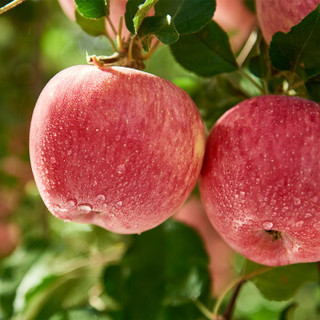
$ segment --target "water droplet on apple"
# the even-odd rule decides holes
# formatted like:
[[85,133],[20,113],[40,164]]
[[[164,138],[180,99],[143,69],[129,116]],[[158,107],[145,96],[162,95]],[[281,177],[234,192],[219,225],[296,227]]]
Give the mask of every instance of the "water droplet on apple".
[[240,197],[243,198],[245,197],[245,192],[243,191],[240,192]]
[[87,203],[83,203],[78,205],[79,210],[86,212],[88,212],[92,211],[93,208],[92,205],[91,205]]
[[306,213],[305,218],[311,218],[312,216],[312,214],[310,213]]
[[118,201],[116,204],[119,206],[122,206],[122,201]]
[[301,227],[304,223],[305,222],[301,220],[296,223],[296,227]]
[[274,206],[276,204],[276,200],[274,199],[273,198],[270,202],[270,205]]
[[318,201],[318,197],[316,196],[312,198],[312,201],[315,203],[319,202]]
[[266,230],[271,230],[273,227],[273,223],[270,221],[264,221],[263,224],[263,228]]
[[123,174],[125,171],[125,165],[122,164],[118,166],[117,169],[117,173],[119,174]]
[[54,164],[55,162],[56,164],[56,158],[55,157],[51,157],[50,160],[50,162]]
[[96,201],[104,201],[105,200],[105,196],[101,194],[100,194],[96,197]]
[[121,139],[120,135],[117,135],[115,138],[116,141],[120,141],[120,137]]
[[68,199],[67,201],[67,205],[71,207],[72,207],[76,206],[77,202],[77,200],[75,199]]
[[301,204],[301,200],[298,198],[294,198],[294,204],[296,205],[300,205]]

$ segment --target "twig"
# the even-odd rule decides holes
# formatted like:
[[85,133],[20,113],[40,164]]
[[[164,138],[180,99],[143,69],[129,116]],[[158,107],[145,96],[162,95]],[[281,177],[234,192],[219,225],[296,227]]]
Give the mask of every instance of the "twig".
[[26,0],[14,0],[12,1],[6,5],[0,8],[0,14],[2,14],[6,12],[15,7],[24,1]]
[[248,280],[244,280],[240,282],[239,282],[235,288],[230,302],[228,307],[223,316],[224,320],[231,320],[234,308],[236,301],[237,298],[239,294],[243,284]]

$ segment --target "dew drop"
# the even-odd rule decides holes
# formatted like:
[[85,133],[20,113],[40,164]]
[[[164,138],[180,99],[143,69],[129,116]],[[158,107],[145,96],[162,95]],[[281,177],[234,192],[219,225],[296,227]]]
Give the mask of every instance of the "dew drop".
[[301,220],[296,223],[296,227],[300,227],[305,223]]
[[245,192],[243,191],[240,192],[240,197],[243,198],[245,197]]
[[125,171],[125,165],[122,164],[118,166],[117,169],[117,173],[119,174],[123,174]]
[[298,198],[294,198],[294,204],[296,205],[300,205],[301,204],[301,200]]
[[122,201],[118,201],[116,204],[119,206],[122,206]]
[[273,223],[270,221],[264,221],[263,224],[263,228],[266,230],[271,230],[273,227]]
[[76,205],[77,203],[76,199],[68,199],[67,201],[67,205],[71,207],[77,206]]
[[312,201],[315,203],[319,202],[318,201],[318,197],[316,196],[312,198]]
[[115,138],[116,141],[120,141],[120,137],[121,139],[120,135],[117,135]]
[[92,205],[91,205],[87,203],[81,203],[83,204],[79,204],[78,207],[81,211],[90,212],[92,209],[93,208]]
[[96,201],[104,201],[105,200],[105,196],[101,194],[100,194],[96,197]]
[[71,149],[70,151],[69,149],[67,152],[67,155],[71,155],[72,153]]
[[276,200],[274,199],[273,198],[270,202],[270,205],[273,206],[276,204]]
[[306,213],[305,218],[311,218],[312,216],[312,214],[310,213]]
[[50,162],[54,164],[55,162],[56,164],[56,158],[55,157],[51,157],[50,160]]

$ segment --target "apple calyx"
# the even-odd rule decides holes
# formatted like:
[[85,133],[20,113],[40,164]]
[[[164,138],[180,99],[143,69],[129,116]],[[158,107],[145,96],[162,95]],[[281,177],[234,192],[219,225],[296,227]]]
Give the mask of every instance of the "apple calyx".
[[272,236],[272,241],[276,241],[282,239],[282,233],[281,231],[273,230],[265,230],[265,232],[266,232],[270,235]]
[[145,69],[144,59],[145,60],[149,59],[155,50],[159,43],[160,42],[156,42],[147,54],[142,54],[142,45],[141,40],[138,36],[134,36],[125,42],[120,41],[118,44],[119,49],[109,56],[97,56],[95,55],[87,56],[87,63],[98,67],[111,66],[119,66],[132,68],[136,69],[141,70]]

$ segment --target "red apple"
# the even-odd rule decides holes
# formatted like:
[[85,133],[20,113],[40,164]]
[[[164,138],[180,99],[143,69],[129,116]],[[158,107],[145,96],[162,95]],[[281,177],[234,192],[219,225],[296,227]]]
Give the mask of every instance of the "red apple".
[[216,10],[214,14],[213,19],[228,33],[229,33],[231,45],[234,51],[239,50],[248,38],[254,27],[256,23],[255,15],[248,9],[243,0],[216,0]]
[[14,251],[17,246],[19,242],[20,234],[19,230],[17,226],[13,224],[7,224],[3,222],[0,222],[0,259],[5,257],[9,255]]
[[50,211],[57,217],[65,220],[96,224],[118,233],[139,233],[157,226],[174,213],[188,197],[195,185],[200,172],[204,154],[205,144],[204,129],[200,114],[190,97],[182,90],[166,80],[138,70],[122,67],[98,68],[94,66],[73,66],[57,74],[46,86],[39,97],[32,118],[30,133],[30,154],[33,173],[42,198]]
[[273,34],[279,31],[286,32],[290,31],[291,28],[298,23],[313,10],[315,9],[320,2],[319,0],[256,0],[256,8],[258,20],[263,34],[265,39],[269,44],[271,40],[273,35]]
[[173,217],[174,219],[183,223],[195,229],[199,234],[202,239],[210,260],[209,268],[211,276],[211,288],[214,295],[215,296],[219,295],[230,281],[233,279],[233,251],[221,238],[214,229],[209,221],[199,198],[192,196],[185,204]]
[[[124,19],[124,15],[126,11],[126,5],[127,1],[125,0],[110,0],[110,19],[114,26],[117,30],[119,25],[120,17],[123,16],[122,36],[127,37],[130,33],[126,27]],[[66,15],[70,20],[75,21],[75,9],[76,5],[74,0],[58,0],[59,3],[62,9]],[[110,35],[110,36],[114,36],[112,29],[107,21],[106,22],[106,28]]]
[[211,223],[229,245],[246,257],[258,263],[273,266],[316,261],[320,261],[320,142],[320,104],[302,98],[281,96],[262,96],[244,101],[225,113],[216,123],[209,135],[204,163],[201,174],[200,188],[202,201]]

